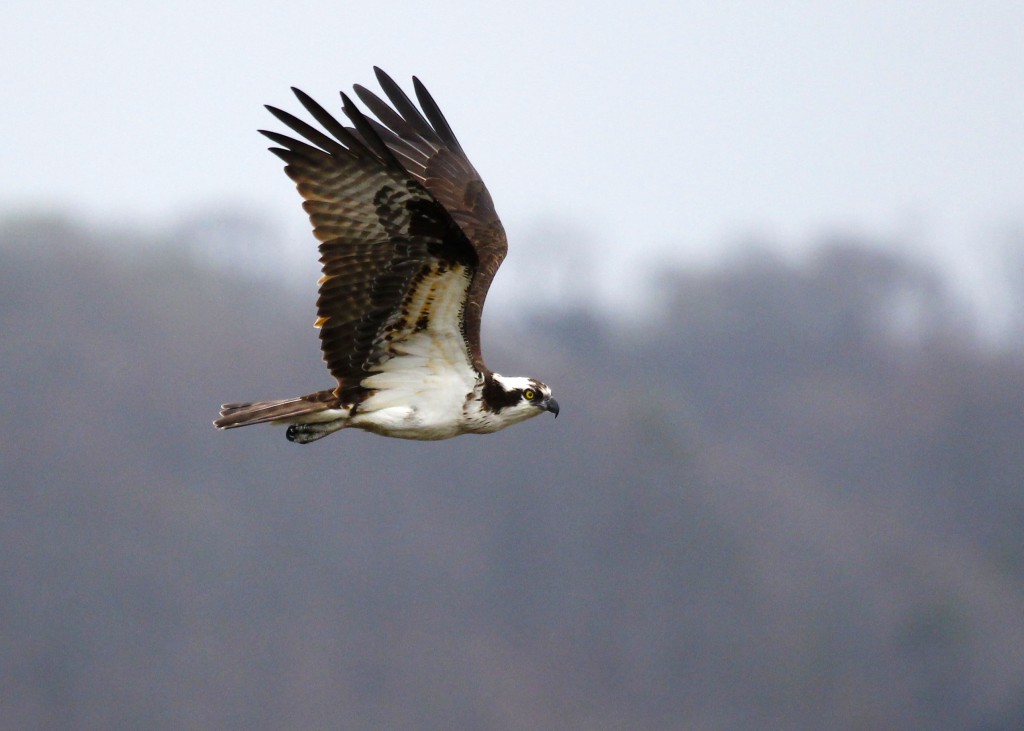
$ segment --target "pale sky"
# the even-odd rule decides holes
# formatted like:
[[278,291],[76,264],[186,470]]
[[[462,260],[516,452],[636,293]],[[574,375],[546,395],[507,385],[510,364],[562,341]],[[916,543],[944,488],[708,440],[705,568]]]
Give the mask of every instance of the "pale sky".
[[[371,66],[380,64],[406,88],[413,73],[429,86],[495,198],[514,248],[534,257],[547,220],[576,230],[610,271],[638,254],[645,259],[712,260],[736,242],[759,237],[797,248],[833,231],[900,240],[970,270],[982,249],[1024,221],[1024,3],[1018,2],[576,2],[399,2],[179,0],[173,3],[13,1],[0,24],[0,85],[5,109],[0,118],[0,213],[53,208],[90,221],[172,226],[176,220],[226,206],[265,219],[304,246],[312,246],[296,195],[256,128],[282,128],[262,107],[263,103],[300,110],[288,87],[297,85],[335,111],[338,91],[358,82],[375,88]],[[553,239],[551,255],[567,255]]]

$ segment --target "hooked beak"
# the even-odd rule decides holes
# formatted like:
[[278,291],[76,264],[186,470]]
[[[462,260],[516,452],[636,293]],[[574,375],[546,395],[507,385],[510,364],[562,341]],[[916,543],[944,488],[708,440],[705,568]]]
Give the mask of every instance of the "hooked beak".
[[557,401],[553,398],[549,398],[545,403],[544,401],[543,408],[547,411],[553,413],[556,419],[559,413],[559,405]]

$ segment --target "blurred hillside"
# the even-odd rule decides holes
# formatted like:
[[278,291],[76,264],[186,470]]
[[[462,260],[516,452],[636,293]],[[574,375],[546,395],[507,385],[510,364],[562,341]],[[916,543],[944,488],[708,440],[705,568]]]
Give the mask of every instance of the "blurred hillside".
[[287,443],[282,430],[264,426],[218,434],[209,423],[223,401],[288,396],[331,385],[317,350],[311,291],[199,265],[179,247],[129,231],[92,231],[58,219],[21,219],[0,226],[0,458],[4,485],[0,493],[0,729],[836,729],[1024,729],[1024,360],[1019,349],[981,345],[941,279],[915,263],[849,243],[828,245],[800,265],[755,255],[709,272],[663,272],[651,286],[664,299],[660,318],[634,330],[615,329],[583,311],[491,320],[485,336],[490,365],[506,374],[531,374],[553,385],[563,411],[493,435],[420,445],[347,431],[306,447]]

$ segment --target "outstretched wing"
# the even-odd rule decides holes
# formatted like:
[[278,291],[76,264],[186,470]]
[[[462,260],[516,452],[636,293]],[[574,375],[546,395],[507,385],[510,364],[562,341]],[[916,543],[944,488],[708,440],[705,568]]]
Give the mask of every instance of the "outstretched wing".
[[273,132],[261,131],[279,146],[270,149],[286,163],[285,172],[297,185],[320,246],[323,269],[317,305],[321,344],[326,364],[339,382],[339,392],[357,386],[370,369],[392,355],[394,343],[427,326],[423,319],[430,318],[430,328],[440,337],[469,342],[462,308],[449,308],[434,314],[422,293],[430,291],[431,281],[459,272],[471,278],[479,267],[478,254],[464,231],[433,193],[405,170],[358,109],[343,95],[343,110],[355,128],[346,128],[303,92],[293,89],[302,104],[329,135],[288,113],[268,106],[268,110],[307,142]]
[[478,262],[469,290],[464,316],[464,327],[474,366],[479,371],[486,371],[480,348],[480,332],[483,306],[490,285],[507,251],[507,239],[490,195],[481,178],[470,162],[435,101],[421,82],[413,77],[414,87],[422,112],[387,74],[375,66],[375,74],[391,106],[361,85],[353,88],[360,99],[379,120],[367,120],[373,130],[407,172],[429,191],[466,235],[475,250]]

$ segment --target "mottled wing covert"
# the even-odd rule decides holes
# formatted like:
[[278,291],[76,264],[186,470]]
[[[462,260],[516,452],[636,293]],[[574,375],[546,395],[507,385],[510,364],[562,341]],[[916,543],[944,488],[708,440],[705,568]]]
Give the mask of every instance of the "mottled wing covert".
[[[404,169],[429,191],[466,235],[476,252],[478,263],[468,294],[464,327],[472,359],[477,370],[486,371],[480,348],[480,332],[483,304],[490,285],[507,251],[507,239],[488,190],[466,155],[434,100],[420,81],[414,77],[414,87],[422,112],[387,74],[375,67],[376,76],[391,106],[367,89],[356,84],[354,91],[379,121],[367,119],[377,138],[382,141]],[[356,134],[362,136],[362,130],[356,129]]]
[[[343,94],[345,112],[356,128],[348,130],[302,91],[294,90],[301,103],[330,135],[287,113],[269,106],[268,110],[308,142],[272,132],[262,132],[280,147],[271,148],[286,164],[285,172],[296,183],[320,246],[323,275],[320,281],[317,319],[324,358],[331,372],[339,380],[339,391],[356,386],[367,370],[387,355],[388,342],[408,331],[402,316],[402,306],[417,280],[443,261],[477,267],[477,257],[464,232],[429,189],[409,174],[377,136],[369,122]],[[466,335],[462,321],[438,324]]]

